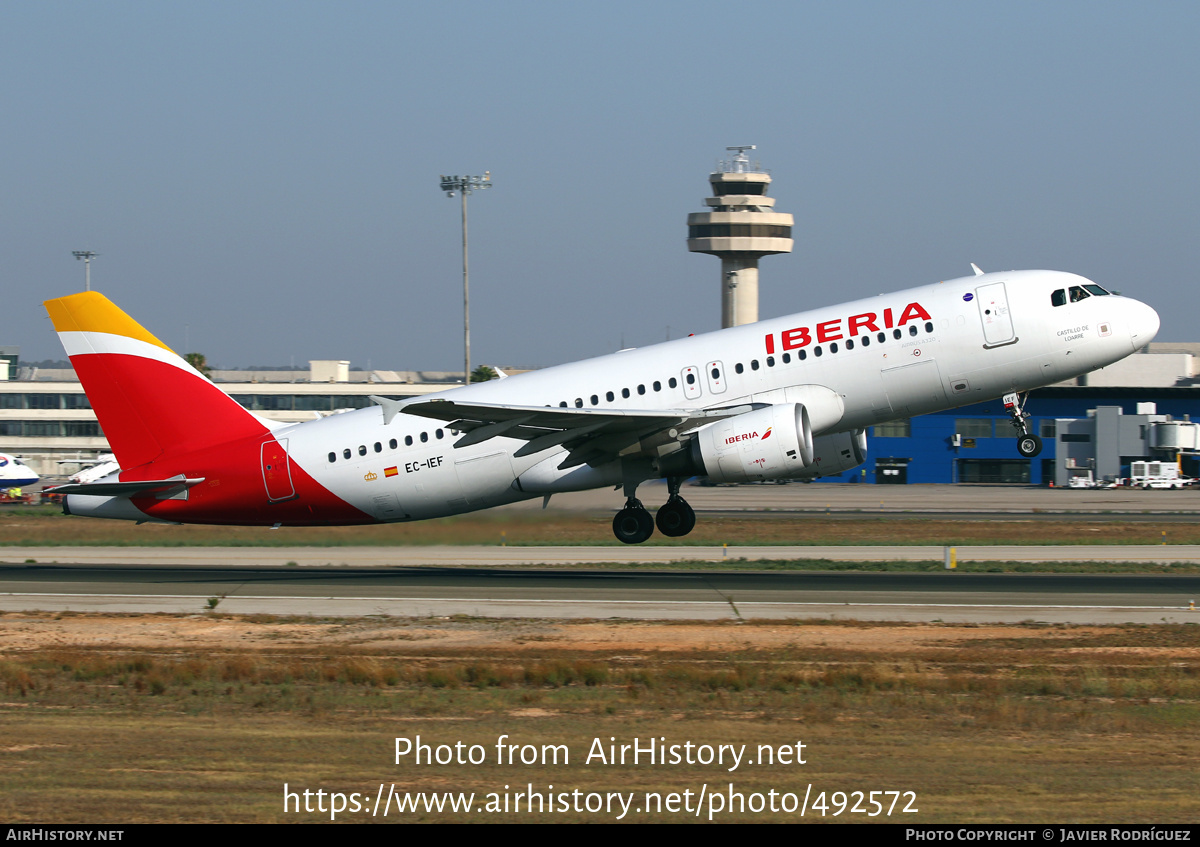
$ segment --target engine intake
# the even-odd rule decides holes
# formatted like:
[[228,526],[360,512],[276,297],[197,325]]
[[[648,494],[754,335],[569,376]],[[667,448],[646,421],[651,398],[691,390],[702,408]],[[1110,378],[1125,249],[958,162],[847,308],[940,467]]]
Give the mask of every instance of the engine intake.
[[865,461],[867,446],[865,430],[859,430],[819,436],[814,439],[814,462],[798,475],[802,478],[815,478],[839,473],[857,467]]

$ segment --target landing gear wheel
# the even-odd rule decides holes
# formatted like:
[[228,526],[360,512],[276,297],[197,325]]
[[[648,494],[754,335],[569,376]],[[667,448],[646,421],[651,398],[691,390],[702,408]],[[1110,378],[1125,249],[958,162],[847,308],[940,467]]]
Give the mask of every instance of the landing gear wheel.
[[654,519],[651,515],[637,499],[627,501],[626,506],[615,515],[612,526],[614,534],[619,541],[628,544],[643,543],[653,534],[655,523]]
[[1020,455],[1027,458],[1035,457],[1042,451],[1042,441],[1040,437],[1030,432],[1029,419],[1030,415],[1024,409],[1025,402],[1028,398],[1028,393],[1023,397],[1015,392],[1005,395],[1002,402],[1006,411],[1009,415],[1011,424],[1017,432],[1017,448]]
[[1032,434],[1025,434],[1017,438],[1017,448],[1020,455],[1029,458],[1037,456],[1042,451],[1042,440],[1039,436]]
[[674,495],[657,512],[655,521],[660,532],[669,537],[680,537],[688,534],[695,527],[696,519],[695,512],[683,498]]

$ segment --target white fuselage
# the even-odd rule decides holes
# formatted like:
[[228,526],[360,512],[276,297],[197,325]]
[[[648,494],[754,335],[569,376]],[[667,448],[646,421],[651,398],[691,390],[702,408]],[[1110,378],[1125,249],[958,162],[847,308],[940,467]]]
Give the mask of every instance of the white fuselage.
[[39,481],[39,475],[15,456],[8,454],[0,453],[0,488],[9,488],[33,485]]
[[[442,392],[441,396],[461,402],[607,410],[708,409],[750,403],[802,402],[816,391],[837,400],[812,421],[815,435],[855,431],[883,421],[957,407],[1058,382],[1113,363],[1149,343],[1159,326],[1156,312],[1136,300],[1109,294],[1053,305],[1053,293],[1092,283],[1076,275],[1049,271],[1018,271],[969,277],[691,337]],[[480,509],[557,491],[577,490],[622,482],[621,467],[558,469],[563,447],[520,458],[512,455],[526,442],[501,436],[459,449],[452,446],[458,436],[437,420],[400,413],[386,423],[378,406],[275,429],[274,436],[286,443],[290,457],[330,491],[380,520],[421,519]]]

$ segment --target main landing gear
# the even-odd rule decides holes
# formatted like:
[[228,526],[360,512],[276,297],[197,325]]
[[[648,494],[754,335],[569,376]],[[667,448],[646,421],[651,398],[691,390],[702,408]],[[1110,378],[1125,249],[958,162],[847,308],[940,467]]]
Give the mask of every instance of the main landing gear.
[[1010,416],[1012,425],[1017,432],[1017,448],[1020,455],[1027,458],[1036,457],[1042,450],[1042,439],[1030,431],[1028,420],[1030,416],[1024,409],[1024,405],[1028,398],[1027,394],[1023,396],[1016,393],[1011,393],[1004,396],[1003,401],[1005,409]]
[[696,520],[695,512],[678,493],[682,478],[669,478],[668,482],[669,498],[666,504],[659,508],[656,516],[652,517],[650,513],[634,495],[636,486],[626,486],[626,504],[613,519],[613,532],[617,539],[628,544],[642,543],[652,535],[656,524],[660,532],[669,537],[680,537],[686,535],[694,528]]

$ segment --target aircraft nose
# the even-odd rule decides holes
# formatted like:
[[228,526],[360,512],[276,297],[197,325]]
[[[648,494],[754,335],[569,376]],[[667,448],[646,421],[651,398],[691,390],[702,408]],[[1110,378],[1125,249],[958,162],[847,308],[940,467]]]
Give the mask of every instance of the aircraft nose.
[[1134,350],[1143,348],[1154,339],[1160,327],[1160,319],[1158,313],[1151,307],[1139,301],[1129,301],[1127,310],[1128,324],[1130,331],[1130,339]]

